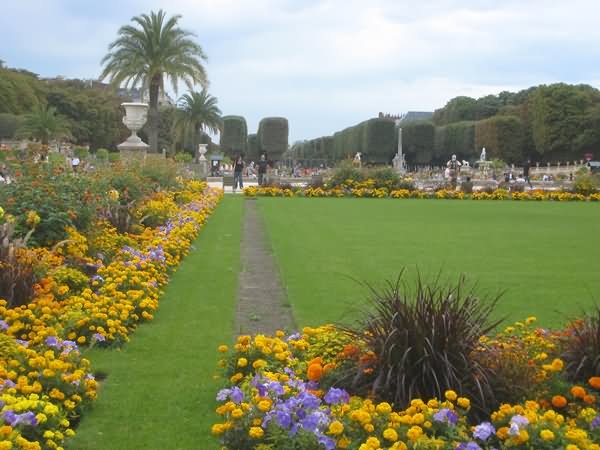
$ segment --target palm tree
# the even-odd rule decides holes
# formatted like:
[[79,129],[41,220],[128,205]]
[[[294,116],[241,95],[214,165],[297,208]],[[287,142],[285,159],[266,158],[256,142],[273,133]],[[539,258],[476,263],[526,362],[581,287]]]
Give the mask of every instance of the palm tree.
[[143,90],[149,90],[148,132],[150,151],[158,151],[158,103],[159,93],[164,90],[165,78],[169,79],[175,92],[177,92],[177,83],[181,79],[191,91],[195,82],[205,86],[207,82],[206,72],[202,62],[206,57],[201,46],[192,40],[195,35],[178,27],[179,14],[168,18],[162,9],[157,13],[143,14],[130,19],[139,26],[129,25],[122,26],[118,32],[118,38],[109,45],[109,53],[101,60],[104,67],[100,80],[108,78],[115,85],[135,86],[141,83]]
[[30,114],[26,115],[24,120],[17,132],[18,136],[30,138],[40,141],[43,145],[47,145],[51,139],[57,139],[71,136],[67,120],[63,116],[57,115],[55,107],[40,105],[36,105]]
[[178,107],[174,124],[175,132],[178,137],[192,133],[193,147],[195,152],[197,146],[197,136],[203,131],[215,134],[220,131],[222,122],[221,119],[221,112],[217,105],[217,98],[209,94],[205,88],[200,92],[193,91],[182,96],[178,101]]

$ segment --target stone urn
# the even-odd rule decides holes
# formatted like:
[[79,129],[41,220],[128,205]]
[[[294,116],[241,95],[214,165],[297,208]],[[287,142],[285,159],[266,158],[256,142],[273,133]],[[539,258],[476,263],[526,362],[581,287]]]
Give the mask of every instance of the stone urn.
[[145,156],[146,151],[149,146],[136,134],[143,127],[147,120],[148,108],[148,104],[144,103],[121,103],[125,110],[125,115],[123,118],[123,123],[132,133],[130,137],[125,141],[116,147],[123,153],[132,154],[137,153],[141,156]]

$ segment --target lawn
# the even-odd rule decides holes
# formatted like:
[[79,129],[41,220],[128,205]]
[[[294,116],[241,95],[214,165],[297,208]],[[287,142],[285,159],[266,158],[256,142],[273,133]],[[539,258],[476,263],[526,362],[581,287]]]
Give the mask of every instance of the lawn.
[[477,292],[490,295],[505,291],[497,310],[498,316],[506,316],[509,323],[535,314],[544,326],[554,326],[562,323],[599,298],[600,286],[600,205],[587,203],[563,203],[545,202],[359,199],[259,198],[259,204],[297,322],[301,325],[313,325],[350,318],[347,314],[366,297],[367,291],[356,282],[365,281],[380,285],[387,279],[394,279],[402,267],[408,267],[408,280],[415,277],[417,268],[426,277],[442,271],[445,279],[455,279],[462,273],[478,284]]
[[79,426],[76,437],[68,443],[68,449],[91,449],[129,450],[138,449],[209,449],[218,447],[209,430],[214,418],[215,394],[219,384],[214,378],[217,345],[232,341],[234,312],[239,268],[239,248],[243,199],[230,196],[223,200],[195,242],[194,247],[173,276],[160,303],[154,322],[142,325],[132,337],[132,341],[121,350],[94,350],[88,355],[93,362],[93,368],[109,375],[100,387],[98,400]]

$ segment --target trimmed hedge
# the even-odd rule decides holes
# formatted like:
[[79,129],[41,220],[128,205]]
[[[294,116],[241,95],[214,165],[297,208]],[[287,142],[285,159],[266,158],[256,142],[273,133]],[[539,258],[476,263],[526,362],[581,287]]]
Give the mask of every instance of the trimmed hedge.
[[523,123],[517,116],[496,116],[489,119],[477,122],[475,129],[475,142],[476,148],[486,147],[487,159],[501,159],[509,163],[517,163],[521,162],[525,159],[524,136],[525,136]]
[[403,151],[406,155],[406,159],[409,164],[431,164],[434,156],[435,136],[435,128],[432,122],[424,121],[417,121],[403,125]]
[[246,157],[247,161],[258,161],[260,158],[261,150],[259,145],[258,138],[257,134],[249,134],[247,138]]
[[282,117],[271,117],[267,118],[264,118],[260,121],[257,136],[259,145],[262,151],[266,152],[268,159],[272,161],[278,161],[288,148],[289,127],[287,119]]
[[15,135],[23,120],[23,116],[20,116],[7,113],[0,113],[0,138],[5,138],[12,139]]
[[234,157],[241,153],[245,153],[248,138],[247,125],[245,117],[231,115],[222,117],[223,127],[220,137],[220,147],[225,154],[231,157]]
[[437,163],[443,163],[450,159],[452,154],[456,154],[459,159],[471,160],[478,159],[479,154],[475,145],[475,132],[476,122],[467,121],[454,123],[441,127],[435,127],[434,148],[434,153],[433,160]]
[[352,158],[359,151],[362,155],[362,161],[369,163],[389,163],[392,159],[396,151],[396,143],[397,143],[395,122],[385,119],[375,118],[362,122],[355,126],[347,128],[334,134],[333,138],[333,144],[327,143],[326,145],[332,149],[332,153],[333,159],[339,160],[340,159]]

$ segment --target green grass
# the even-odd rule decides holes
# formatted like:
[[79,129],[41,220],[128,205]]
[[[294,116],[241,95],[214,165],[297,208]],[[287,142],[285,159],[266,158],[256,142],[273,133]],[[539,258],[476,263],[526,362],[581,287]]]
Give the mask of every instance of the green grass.
[[109,374],[100,389],[98,401],[81,422],[75,438],[67,444],[69,449],[127,450],[142,449],[216,449],[219,445],[209,435],[214,416],[215,396],[219,385],[212,378],[217,357],[216,348],[219,344],[232,342],[234,311],[237,292],[243,199],[228,196],[223,201],[200,234],[192,250],[172,277],[153,322],[141,326],[132,337],[131,342],[120,351],[92,351],[89,355],[95,369]]
[[301,325],[312,325],[348,318],[345,313],[366,297],[367,291],[349,278],[381,285],[385,279],[395,279],[402,266],[409,268],[408,279],[415,276],[417,266],[422,274],[433,275],[442,270],[444,278],[455,280],[461,272],[478,283],[478,293],[494,294],[505,289],[497,314],[508,317],[507,321],[516,321],[535,314],[542,325],[554,326],[573,316],[600,296],[600,208],[598,204],[580,203],[412,200],[260,198],[259,203],[297,322]]

